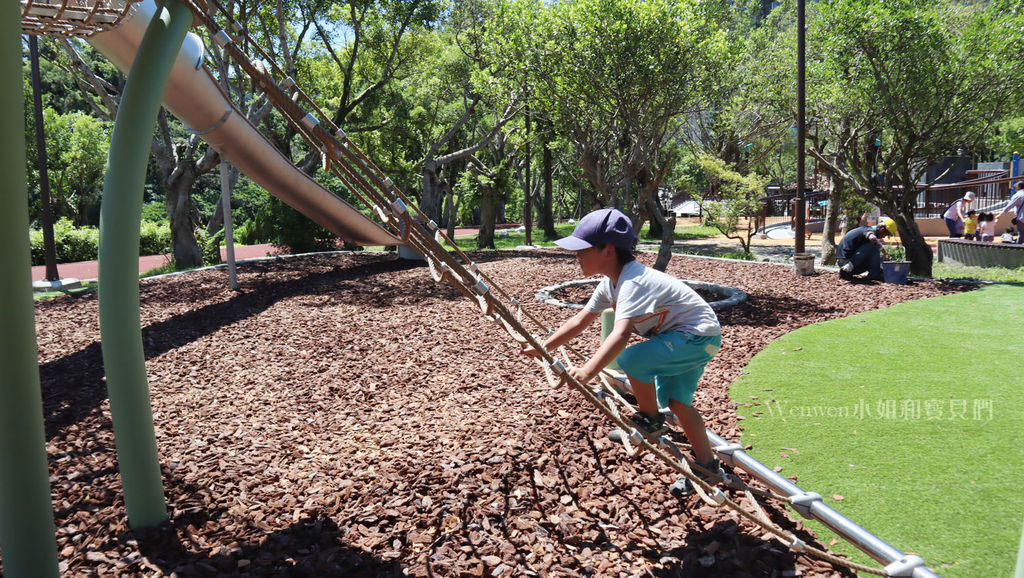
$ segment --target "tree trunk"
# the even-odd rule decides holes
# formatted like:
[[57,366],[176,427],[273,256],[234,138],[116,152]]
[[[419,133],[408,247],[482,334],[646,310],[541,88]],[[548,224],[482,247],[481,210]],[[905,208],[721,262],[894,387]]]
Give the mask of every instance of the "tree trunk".
[[480,209],[480,225],[477,240],[477,249],[495,248],[494,241],[495,224],[497,215],[497,199],[498,193],[491,184],[481,186],[479,203]]
[[652,227],[656,221],[661,229],[660,244],[657,258],[653,268],[663,272],[671,260],[674,237],[675,218],[666,219],[657,206],[651,195],[647,195],[646,202],[652,225]]
[[903,212],[895,214],[892,218],[896,221],[901,239],[906,251],[907,259],[910,263],[910,273],[927,278],[932,276],[933,251],[921,233],[914,218],[912,206],[908,206]]
[[532,159],[531,144],[531,113],[529,103],[525,107],[525,127],[526,135],[525,152],[525,176],[523,212],[523,225],[525,228],[525,244],[529,246],[533,244],[532,237],[533,232],[532,199],[532,184],[531,173],[532,169],[531,164]]
[[[650,239],[661,239],[663,236],[663,230],[662,223],[665,219],[659,220],[654,216],[653,212],[662,213],[658,208],[653,208],[649,220],[649,228],[646,237]],[[638,226],[642,227],[642,223],[638,220]]]
[[420,205],[420,209],[426,214],[427,218],[438,223],[442,223],[442,217],[441,213],[444,190],[444,180],[439,176],[438,171],[439,167],[435,164],[429,161],[424,165],[423,176],[423,192]]
[[822,265],[827,265],[831,266],[836,264],[836,248],[835,236],[838,226],[838,220],[840,205],[844,183],[833,177],[830,179],[832,187],[829,193],[821,244],[822,255],[821,260]]
[[543,209],[540,216],[541,226],[543,229],[545,241],[552,241],[558,238],[557,232],[555,231],[553,213],[553,162],[552,153],[548,145],[549,143],[545,141],[543,153],[543,176],[544,182]]
[[196,176],[183,174],[167,184],[166,196],[167,210],[170,221],[172,244],[172,251],[176,267],[183,269],[202,266],[202,253],[195,238],[193,216],[196,212],[189,193]]

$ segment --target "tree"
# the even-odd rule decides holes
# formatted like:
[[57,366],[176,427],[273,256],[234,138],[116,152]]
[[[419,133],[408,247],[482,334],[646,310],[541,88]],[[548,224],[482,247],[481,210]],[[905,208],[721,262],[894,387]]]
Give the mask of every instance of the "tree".
[[[466,1],[456,5],[445,24],[443,38],[453,44],[445,47],[438,72],[449,81],[438,86],[436,94],[442,96],[435,108],[439,114],[423,160],[423,192],[420,205],[428,217],[441,223],[441,204],[443,196],[452,194],[451,182],[442,176],[442,170],[458,161],[470,161],[481,176],[482,192],[494,191],[489,183],[497,183],[506,163],[503,153],[494,155],[495,167],[485,167],[478,153],[500,138],[502,151],[508,135],[503,130],[516,117],[521,107],[522,96],[515,88],[501,82],[500,74],[505,65],[488,47],[488,30],[491,25],[493,7],[483,1]],[[493,230],[495,212],[489,207],[481,207],[484,217],[491,219],[489,225]],[[484,245],[493,245],[493,239],[488,243],[486,237],[488,224],[484,224]],[[493,195],[478,197],[487,202],[493,202]],[[450,233],[455,221],[449,218]],[[445,101],[453,103],[445,107],[440,104]]]
[[743,175],[719,158],[704,155],[697,160],[711,185],[709,195],[699,195],[701,207],[706,213],[705,223],[715,227],[728,238],[739,241],[744,254],[750,255],[750,241],[757,231],[757,217],[763,209],[762,201],[767,179],[756,174]]
[[657,192],[672,161],[663,148],[679,135],[686,114],[693,111],[708,54],[723,37],[695,0],[680,2],[654,0],[638,4],[624,0],[587,0],[549,5],[533,0],[521,0],[515,13],[524,22],[517,27],[506,26],[523,32],[511,41],[524,41],[535,54],[536,102],[550,114],[560,133],[572,141],[582,173],[598,193],[600,205],[621,207],[639,225],[647,216],[664,228],[661,249],[655,267],[664,268],[670,258],[673,233],[657,203]]
[[1024,78],[1018,72],[1024,64],[1019,48],[1024,42],[1020,9],[1005,2],[957,3],[946,0],[827,0],[813,5],[815,9],[808,32],[808,46],[815,50],[808,63],[808,109],[827,137],[827,146],[810,150],[831,174],[844,181],[852,191],[873,202],[896,221],[914,274],[931,276],[932,253],[914,220],[914,207],[920,193],[929,186],[918,184],[930,165],[958,148],[975,149],[1024,88]]
[[98,206],[101,195],[111,129],[111,124],[80,112],[61,114],[48,107],[44,112],[44,124],[46,136],[47,166],[51,188],[51,199],[55,218],[68,217],[78,226],[96,225],[98,213],[92,214]]

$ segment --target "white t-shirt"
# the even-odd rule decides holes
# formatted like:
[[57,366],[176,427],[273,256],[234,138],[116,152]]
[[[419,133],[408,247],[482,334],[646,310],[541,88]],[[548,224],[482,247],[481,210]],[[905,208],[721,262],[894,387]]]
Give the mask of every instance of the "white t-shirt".
[[602,279],[585,307],[586,311],[599,314],[611,306],[615,311],[615,320],[633,319],[635,331],[644,338],[670,331],[680,331],[701,336],[721,335],[721,328],[713,309],[697,293],[681,280],[665,273],[645,266],[633,260],[623,267],[616,287],[609,278]]
[[959,220],[958,208],[962,212],[967,213],[963,205],[971,203],[962,197],[953,203],[942,216],[946,219]]

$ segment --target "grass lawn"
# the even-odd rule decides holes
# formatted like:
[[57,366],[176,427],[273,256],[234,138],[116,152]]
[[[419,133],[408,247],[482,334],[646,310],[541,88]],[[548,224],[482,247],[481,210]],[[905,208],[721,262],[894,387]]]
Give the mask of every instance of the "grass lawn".
[[966,266],[950,263],[941,263],[937,261],[933,263],[933,278],[950,279],[966,279],[1024,283],[1024,267],[1013,268],[993,267],[980,267]]
[[92,281],[84,281],[81,286],[73,289],[69,289],[60,291],[33,291],[33,300],[39,300],[57,297],[64,295],[69,295],[76,296],[96,290],[97,286],[97,283]]
[[[1020,370],[1024,352],[1023,286],[995,285],[967,293],[917,301],[803,328],[782,337],[756,356],[730,390],[745,428],[743,444],[754,444],[750,453],[769,467],[781,466],[781,476],[797,476],[801,488],[820,493],[828,504],[899,550],[919,554],[934,571],[947,577],[1011,576],[1015,565],[1024,517],[1024,493],[1018,485],[1024,474],[1024,407],[1015,399],[1021,392]],[[870,559],[842,540],[833,547],[867,564]],[[827,544],[835,536],[822,525],[808,523]]]

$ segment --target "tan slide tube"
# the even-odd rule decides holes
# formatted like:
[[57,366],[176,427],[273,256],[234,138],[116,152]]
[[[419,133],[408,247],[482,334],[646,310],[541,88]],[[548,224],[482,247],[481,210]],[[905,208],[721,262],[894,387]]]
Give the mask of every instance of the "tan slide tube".
[[[164,107],[251,179],[272,194],[345,240],[358,245],[401,245],[400,239],[344,201],[327,190],[300,170],[272,145],[231,103],[203,64],[205,48],[201,39],[189,32],[175,63],[163,100]],[[129,71],[148,24],[158,8],[154,0],[145,0],[135,5],[133,13],[117,28],[90,37],[88,41],[124,73]]]

